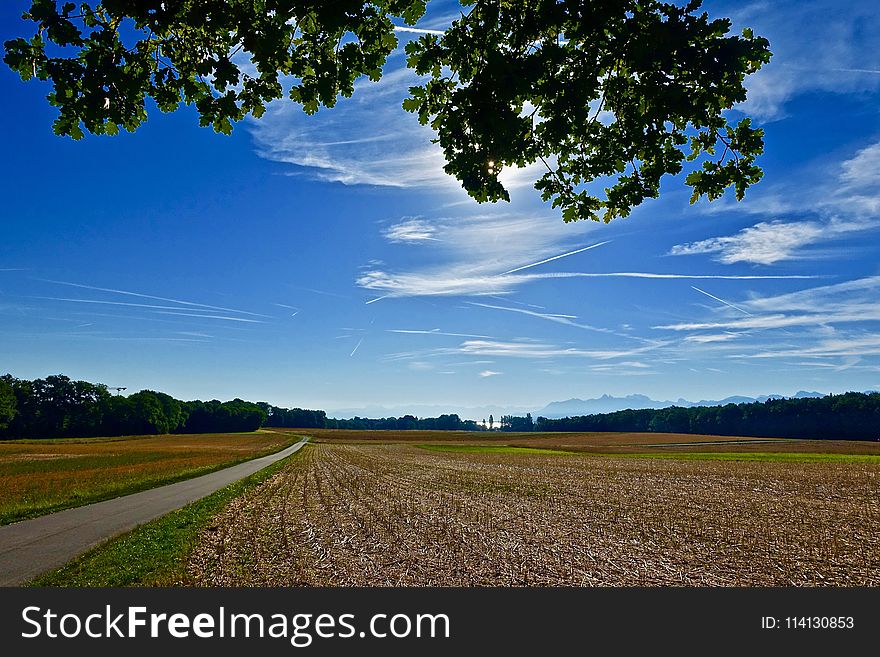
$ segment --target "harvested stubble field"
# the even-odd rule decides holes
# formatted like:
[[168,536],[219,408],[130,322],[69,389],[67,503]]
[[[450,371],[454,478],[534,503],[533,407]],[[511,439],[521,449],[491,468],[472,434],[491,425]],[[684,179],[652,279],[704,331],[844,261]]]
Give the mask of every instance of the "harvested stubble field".
[[742,462],[643,459],[560,455],[430,451],[411,445],[316,444],[258,487],[231,502],[204,531],[189,557],[181,584],[247,586],[308,585],[323,586],[682,585],[687,586],[880,585],[880,466],[873,464]]
[[368,431],[308,429],[303,431],[321,442],[340,444],[408,443],[415,444],[434,443],[507,445],[599,454],[625,454],[707,452],[818,453],[880,455],[880,441],[808,440],[688,434],[618,432],[574,433],[559,432],[537,433],[426,431]]
[[119,438],[36,440],[0,441],[0,525],[153,487],[203,474],[279,450],[298,440],[294,433],[263,432],[241,434],[226,434],[138,436]]

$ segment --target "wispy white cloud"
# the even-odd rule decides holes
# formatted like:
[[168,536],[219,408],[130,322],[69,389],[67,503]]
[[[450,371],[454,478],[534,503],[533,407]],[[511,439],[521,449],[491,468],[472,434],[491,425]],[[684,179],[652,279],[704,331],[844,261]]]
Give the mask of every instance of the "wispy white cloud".
[[288,101],[272,102],[261,119],[249,122],[257,154],[263,158],[296,166],[293,173],[308,174],[318,179],[352,185],[358,184],[402,188],[421,187],[454,190],[460,187],[457,181],[443,171],[444,159],[440,147],[430,141],[435,135],[429,127],[421,126],[415,116],[402,110],[401,101],[408,96],[408,88],[419,83],[418,75],[403,66],[403,56],[393,57],[381,80],[377,82],[358,82],[353,98],[341,98],[332,110],[323,110],[312,116],[305,115],[299,107]]
[[671,249],[670,254],[676,256],[702,254],[717,254],[716,259],[726,265],[740,262],[769,265],[782,261],[805,257],[803,251],[804,247],[820,243],[852,233],[865,230],[868,226],[862,221],[833,220],[829,222],[813,221],[787,221],[778,220],[759,223],[744,229],[735,235],[711,238],[686,244],[676,245]]
[[390,242],[401,243],[415,243],[427,241],[438,241],[434,236],[437,231],[437,227],[422,218],[408,217],[386,229],[383,234]]
[[480,378],[487,378],[499,375],[501,374],[501,372],[489,370],[484,370],[479,373]]
[[[508,340],[488,339],[468,339],[456,346],[392,353],[383,358],[388,361],[425,361],[429,359],[440,359],[447,367],[491,364],[498,358],[510,358],[540,361],[554,361],[562,359],[573,359],[601,362],[623,361],[628,363],[624,368],[635,369],[646,369],[641,361],[632,360],[649,352],[661,349],[673,343],[666,341],[656,341],[651,344],[635,348],[622,348],[586,349],[574,346],[562,345],[531,338],[516,338]],[[472,357],[472,360],[448,362],[448,357]]]
[[441,35],[446,34],[444,30],[429,29],[405,26],[401,26],[395,25],[393,30],[400,32],[434,35]]
[[[668,254],[675,256],[713,254],[716,260],[724,264],[745,263],[768,265],[790,260],[820,257],[829,253],[828,245],[864,232],[880,230],[880,141],[860,149],[851,157],[839,163],[833,173],[823,171],[823,180],[799,190],[795,187],[785,190],[784,197],[771,193],[741,207],[721,203],[720,211],[737,211],[776,217],[747,227],[732,235],[714,237],[673,246]],[[778,215],[789,215],[791,219],[779,219]]]
[[796,327],[801,326],[817,326],[827,323],[852,323],[868,321],[880,321],[880,304],[851,304],[845,309],[835,312],[784,315],[780,314],[766,315],[742,319],[726,320],[710,322],[685,322],[673,324],[655,326],[656,329],[678,331],[713,330],[725,329],[734,330],[763,330]]
[[519,275],[476,275],[460,270],[449,269],[423,273],[394,273],[378,270],[366,272],[357,279],[357,284],[363,288],[386,293],[383,297],[366,302],[372,303],[381,299],[392,297],[435,296],[490,296],[508,293],[527,283],[544,280],[586,278],[628,278],[666,280],[792,280],[818,278],[810,275],[744,275],[684,274],[637,272],[607,272],[601,273],[561,272]]
[[869,276],[838,283],[808,288],[799,291],[783,294],[763,296],[754,295],[740,304],[746,307],[758,311],[797,311],[814,312],[819,309],[826,310],[839,310],[842,304],[848,303],[854,298],[863,302],[870,302],[877,298],[877,293],[880,289],[880,276]]
[[[395,272],[381,266],[371,266],[359,276],[356,284],[379,294],[379,299],[371,299],[368,304],[389,297],[440,296],[492,296],[505,295],[528,283],[544,280],[572,278],[620,278],[717,280],[755,280],[779,278],[811,278],[805,276],[689,274],[642,272],[521,272],[529,269],[584,252],[608,242],[603,242],[572,250],[563,250],[564,242],[583,238],[584,233],[595,228],[588,224],[573,226],[559,221],[558,217],[538,216],[481,215],[457,219],[442,219],[430,222],[434,247],[446,261],[442,264],[409,271]],[[526,265],[509,266],[526,261]]]
[[856,334],[837,338],[820,340],[816,344],[780,349],[765,350],[754,353],[744,353],[730,354],[728,358],[745,359],[770,359],[798,357],[823,359],[834,358],[850,359],[855,358],[859,359],[870,356],[880,356],[880,335],[872,334]]
[[439,336],[465,337],[476,338],[487,338],[491,340],[492,336],[468,334],[442,331],[439,329],[424,330],[406,329],[387,329],[387,332],[402,334],[432,335]]
[[661,342],[655,345],[626,350],[602,349],[591,350],[571,347],[564,347],[542,342],[522,342],[469,340],[462,343],[454,352],[471,355],[482,356],[540,359],[551,358],[567,358],[571,357],[603,360],[628,357],[646,352],[661,346]]
[[820,366],[837,371],[877,368],[876,361],[862,363],[862,359],[875,359],[880,353],[880,343],[876,329],[880,320],[880,275],[827,285],[817,286],[790,293],[760,296],[753,293],[748,299],[736,300],[736,306],[747,310],[748,316],[734,315],[728,306],[716,309],[712,319],[661,325],[653,328],[689,334],[682,339],[682,345],[715,350],[716,355],[738,360],[786,359],[789,367]]
[[491,213],[457,217],[443,217],[434,219],[406,217],[386,231],[386,239],[424,244],[437,264],[395,272],[386,266],[372,265],[357,280],[358,285],[382,295],[396,296],[504,295],[525,281],[520,274],[500,274],[516,267],[571,251],[572,242],[583,242],[585,234],[595,229],[589,224],[571,225],[559,221],[558,216],[543,215]]
[[729,332],[724,333],[710,334],[702,334],[687,336],[685,339],[686,342],[702,344],[726,342],[736,339],[739,336],[735,333]]
[[875,190],[880,186],[880,143],[875,143],[860,150],[851,158],[842,163],[839,178],[842,188],[848,192],[855,190],[864,190],[868,189]]
[[873,0],[849,0],[844,8],[835,0],[775,0],[771,2],[741,3],[733,8],[736,29],[748,26],[769,39],[774,54],[771,62],[756,74],[747,78],[748,98],[739,108],[762,120],[773,120],[785,116],[787,103],[801,94],[820,91],[842,94],[875,91],[880,87],[880,77],[876,73],[880,68],[880,15]]
[[621,376],[646,376],[655,374],[650,365],[637,361],[626,361],[622,362],[608,363],[589,366],[589,371],[597,374]]

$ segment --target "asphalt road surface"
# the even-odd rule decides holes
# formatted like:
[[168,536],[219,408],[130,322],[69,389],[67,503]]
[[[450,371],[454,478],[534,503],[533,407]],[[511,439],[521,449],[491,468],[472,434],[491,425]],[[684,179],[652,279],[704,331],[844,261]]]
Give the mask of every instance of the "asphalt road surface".
[[13,586],[21,584],[42,573],[59,566],[103,541],[193,502],[295,453],[308,441],[304,439],[298,443],[273,454],[258,458],[205,475],[133,494],[0,527],[0,586]]

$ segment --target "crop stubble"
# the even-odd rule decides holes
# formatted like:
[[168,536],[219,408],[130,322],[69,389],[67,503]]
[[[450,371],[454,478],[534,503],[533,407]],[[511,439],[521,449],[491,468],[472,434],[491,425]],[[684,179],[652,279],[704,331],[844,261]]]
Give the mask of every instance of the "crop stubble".
[[880,467],[871,464],[718,462],[530,455],[436,453],[404,445],[339,445],[317,444],[250,493],[233,501],[213,522],[189,557],[185,584],[221,586],[430,586],[681,585],[685,586],[880,585]]

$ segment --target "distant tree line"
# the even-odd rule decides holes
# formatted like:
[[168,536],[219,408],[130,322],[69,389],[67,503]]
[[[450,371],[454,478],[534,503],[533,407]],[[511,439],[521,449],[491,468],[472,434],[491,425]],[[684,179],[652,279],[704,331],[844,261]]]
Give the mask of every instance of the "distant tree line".
[[850,393],[814,398],[773,399],[761,402],[685,408],[676,406],[660,409],[625,410],[616,412],[558,419],[537,418],[535,429],[539,431],[633,432],[684,433],[742,436],[823,439],[880,440],[880,393]]
[[324,410],[310,410],[298,408],[289,409],[271,405],[265,402],[256,402],[258,406],[265,412],[266,418],[263,425],[270,427],[305,428],[325,428],[328,421]]
[[[358,430],[399,430],[484,431],[488,423],[462,419],[456,414],[444,414],[434,418],[421,418],[411,415],[374,419],[367,418],[331,419],[321,410],[276,407],[265,402],[180,400],[164,393],[145,390],[126,396],[112,395],[106,385],[72,380],[62,374],[34,380],[17,379],[8,374],[0,377],[0,438],[35,438],[108,436],[148,434],[246,432],[266,427],[319,428]],[[553,419],[504,415],[497,427],[506,432],[545,431],[682,433],[824,439],[880,440],[880,393],[848,393],[817,398],[775,399],[761,402],[685,408],[644,409]],[[490,416],[488,428],[495,427],[494,418]]]
[[349,430],[434,430],[457,431],[476,431],[485,429],[474,420],[463,420],[456,414],[445,414],[435,418],[428,417],[422,418],[411,415],[383,418],[360,418],[342,419],[328,418],[324,410],[310,410],[298,408],[288,409],[275,406],[262,402],[256,404],[266,413],[267,417],[263,425],[269,427],[342,429]]
[[394,417],[374,419],[356,417],[349,419],[327,419],[325,428],[356,430],[429,430],[452,431],[479,431],[485,428],[473,420],[463,420],[456,414],[444,414],[435,418],[427,417],[421,418],[411,415],[405,415],[401,417]]
[[111,395],[105,385],[73,380],[63,375],[48,376],[44,379],[26,380],[6,375],[0,377],[0,438],[80,437],[180,433],[241,432],[257,430],[266,419],[266,412],[256,404],[237,399],[230,401],[182,401],[160,392],[145,390],[127,396]]
[[33,380],[17,379],[8,374],[0,377],[0,439],[110,436],[177,433],[213,433],[253,431],[261,427],[322,428],[365,430],[419,430],[476,431],[484,428],[472,420],[461,420],[457,414],[442,415],[436,418],[418,418],[409,414],[399,418],[369,419],[365,418],[341,419],[327,418],[325,411],[279,407],[263,402],[250,402],[237,399],[230,401],[183,401],[161,392],[145,390],[126,396],[112,395],[106,385],[74,380],[61,374]]
[[535,430],[535,426],[531,414],[529,413],[524,417],[508,415],[503,415],[501,418],[501,423],[500,427],[501,431],[514,432],[526,432]]

